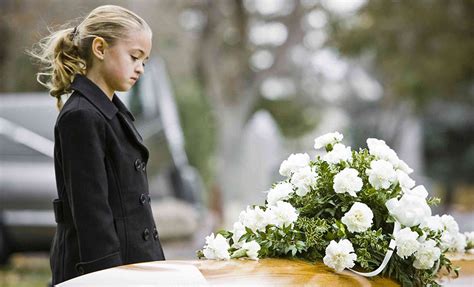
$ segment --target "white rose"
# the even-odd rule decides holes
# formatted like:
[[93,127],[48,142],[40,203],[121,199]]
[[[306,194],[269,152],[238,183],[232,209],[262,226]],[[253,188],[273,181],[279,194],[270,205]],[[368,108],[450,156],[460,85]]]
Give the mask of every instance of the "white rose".
[[455,234],[459,232],[459,228],[458,224],[455,220],[451,215],[442,215],[441,217],[441,221],[445,229],[446,230],[452,234]]
[[428,193],[426,189],[423,185],[419,185],[412,189],[406,190],[405,189],[405,194],[416,196],[421,198],[426,199],[428,195]]
[[315,142],[314,147],[317,150],[328,145],[333,145],[342,141],[343,137],[343,135],[338,132],[334,132],[332,133],[328,133],[319,137],[318,137],[313,141]]
[[270,207],[268,211],[271,215],[269,217],[271,221],[269,222],[274,225],[280,227],[292,225],[297,219],[298,218],[298,214],[295,208],[289,203],[283,201],[279,201],[275,205]]
[[246,210],[241,212],[239,216],[239,221],[246,227],[250,228],[253,232],[260,231],[265,231],[266,226],[268,225],[270,220],[268,212],[263,210],[259,207],[252,208],[248,206]]
[[372,186],[377,190],[381,189],[385,189],[389,188],[392,183],[396,181],[396,173],[391,163],[385,160],[375,160],[370,163],[371,168],[366,170],[366,173],[369,177],[369,181]]
[[369,150],[370,154],[375,156],[379,159],[388,161],[394,165],[398,164],[399,163],[399,159],[395,151],[388,146],[383,140],[379,140],[374,138],[369,138],[368,140],[367,138],[367,143]]
[[357,259],[357,255],[354,253],[354,249],[351,242],[347,239],[343,239],[338,242],[332,240],[328,246],[325,251],[325,256],[323,259],[324,264],[334,269],[338,272],[342,272],[346,268],[352,268],[355,264],[355,260]]
[[395,164],[394,165],[395,168],[404,172],[407,174],[411,174],[413,171],[413,169],[408,166],[403,160],[399,159],[397,163]]
[[232,232],[233,234],[232,238],[234,243],[233,246],[238,247],[242,246],[242,242],[239,242],[240,238],[246,233],[245,226],[240,222],[238,221],[234,223],[233,226]]
[[336,193],[348,193],[352,196],[357,197],[356,193],[362,189],[363,184],[362,180],[358,175],[358,171],[354,169],[350,168],[346,168],[334,176],[334,182],[333,187]]
[[331,164],[336,164],[340,162],[341,161],[346,161],[351,162],[352,160],[352,155],[351,148],[349,147],[344,146],[343,144],[338,143],[333,146],[333,147],[332,151],[328,152],[327,154],[323,156],[322,160],[323,160]]
[[474,232],[465,232],[464,234],[466,238],[467,247],[473,248],[474,246]]
[[348,230],[353,233],[356,232],[364,232],[372,226],[373,212],[365,203],[355,202],[352,206],[349,211],[345,213],[341,220],[347,227]]
[[254,260],[258,260],[258,253],[261,248],[261,247],[257,242],[253,240],[253,241],[243,243],[242,248],[242,249],[246,250],[246,256],[251,259]]
[[276,185],[269,191],[267,195],[267,199],[268,205],[273,205],[277,203],[278,201],[287,199],[291,193],[292,194],[294,192],[292,184],[284,182],[283,182]]
[[415,185],[415,181],[408,176],[408,174],[403,171],[399,170],[396,170],[397,179],[400,186],[403,191],[408,190],[414,187]]
[[390,214],[396,218],[402,225],[410,227],[417,225],[424,221],[425,218],[431,216],[431,210],[427,203],[425,198],[413,194],[405,193],[399,200],[395,198],[389,199],[385,204]]
[[216,234],[218,235],[214,237],[214,233],[210,234],[212,235],[206,237],[206,244],[203,249],[203,253],[205,257],[205,258],[209,259],[226,260],[230,259],[230,255],[228,251],[230,247],[228,242],[227,241],[221,234]]
[[279,172],[282,176],[290,177],[292,173],[293,173],[300,168],[307,166],[308,166],[310,162],[310,158],[308,154],[304,153],[305,154],[299,153],[297,154],[291,154],[288,159],[283,161],[280,167]]
[[305,195],[310,191],[311,187],[315,186],[317,182],[317,174],[314,169],[313,170],[310,166],[306,166],[306,167],[301,168],[298,170],[293,174],[291,179],[291,183],[295,185],[296,189],[296,194],[300,196],[304,196]]
[[397,253],[401,258],[405,259],[405,258],[410,256],[419,248],[420,244],[417,240],[418,239],[418,235],[417,233],[412,231],[409,227],[408,227],[401,229],[396,235],[395,233],[395,238],[397,249]]
[[441,246],[442,250],[444,250],[452,252],[464,253],[467,245],[467,241],[465,236],[461,233],[451,233],[448,231],[446,231],[442,234],[441,239]]
[[431,239],[422,243],[421,242],[419,249],[415,253],[415,259],[412,265],[417,269],[429,269],[433,267],[436,260],[438,260],[441,254],[440,248],[436,247],[436,242]]
[[433,216],[427,217],[421,222],[420,227],[421,228],[427,228],[434,231],[439,232],[437,231],[442,231],[444,228],[443,223],[442,225],[441,219],[439,215],[435,215]]
[[459,253],[464,253],[467,245],[467,241],[465,235],[461,233],[457,233],[454,237],[453,251]]

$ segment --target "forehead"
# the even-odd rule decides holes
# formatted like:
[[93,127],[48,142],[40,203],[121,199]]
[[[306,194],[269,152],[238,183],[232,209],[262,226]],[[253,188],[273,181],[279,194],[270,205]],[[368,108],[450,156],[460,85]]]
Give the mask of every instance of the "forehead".
[[137,31],[129,32],[125,38],[121,39],[118,40],[117,44],[124,47],[128,50],[136,50],[144,52],[147,55],[151,54],[150,53],[151,48],[152,44],[152,35],[149,31],[139,30],[141,31]]

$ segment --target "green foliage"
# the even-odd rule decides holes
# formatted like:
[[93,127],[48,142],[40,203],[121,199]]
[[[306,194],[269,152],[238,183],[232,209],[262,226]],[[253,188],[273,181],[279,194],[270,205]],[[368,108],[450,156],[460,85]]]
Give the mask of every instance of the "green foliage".
[[472,101],[469,90],[472,83],[473,71],[472,52],[474,48],[474,39],[471,34],[474,2],[468,0],[454,1],[396,1],[370,0],[357,14],[354,19],[331,18],[330,43],[338,48],[343,55],[357,57],[368,54],[374,57],[376,72],[379,78],[392,96],[407,98],[421,105],[433,99],[442,97],[452,100],[454,99]]
[[198,169],[203,178],[205,185],[210,186],[213,173],[211,159],[215,146],[215,134],[216,130],[214,120],[212,116],[211,109],[206,97],[203,94],[203,90],[198,81],[191,79],[185,79],[181,78],[179,84],[175,84],[175,88],[177,103],[184,135],[185,139],[185,148],[190,164]]
[[297,221],[294,228],[300,230],[304,236],[304,241],[308,250],[302,254],[303,257],[311,261],[321,260],[323,257],[324,251],[328,244],[329,244],[326,238],[326,234],[332,229],[332,222],[333,221],[319,218],[309,217],[300,216]]
[[384,234],[381,228],[376,231],[374,230],[369,230],[365,232],[355,235],[351,242],[352,242],[357,255],[357,261],[360,265],[360,266],[366,270],[373,270],[379,267],[388,249],[388,244],[390,240],[390,236]]
[[319,123],[319,113],[315,112],[315,107],[311,105],[307,105],[300,103],[293,99],[287,100],[280,100],[272,101],[261,98],[258,104],[255,106],[254,111],[261,109],[269,111],[277,123],[283,135],[287,137],[298,137],[303,135],[314,129],[314,127]]

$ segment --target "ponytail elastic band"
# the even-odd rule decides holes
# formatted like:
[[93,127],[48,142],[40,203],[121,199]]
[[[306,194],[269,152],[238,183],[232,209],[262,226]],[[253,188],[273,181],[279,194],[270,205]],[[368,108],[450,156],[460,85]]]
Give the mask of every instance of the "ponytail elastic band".
[[71,40],[75,38],[78,33],[78,30],[76,25],[71,33]]

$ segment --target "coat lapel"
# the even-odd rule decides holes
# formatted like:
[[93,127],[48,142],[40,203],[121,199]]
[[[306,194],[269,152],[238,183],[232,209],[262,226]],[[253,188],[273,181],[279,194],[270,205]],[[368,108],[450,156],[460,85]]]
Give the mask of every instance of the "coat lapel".
[[118,113],[117,111],[117,116],[122,125],[128,133],[129,135],[132,139],[138,146],[145,156],[145,160],[147,161],[149,156],[149,152],[147,148],[144,143],[142,138],[136,129],[127,117],[126,115],[119,111]]

